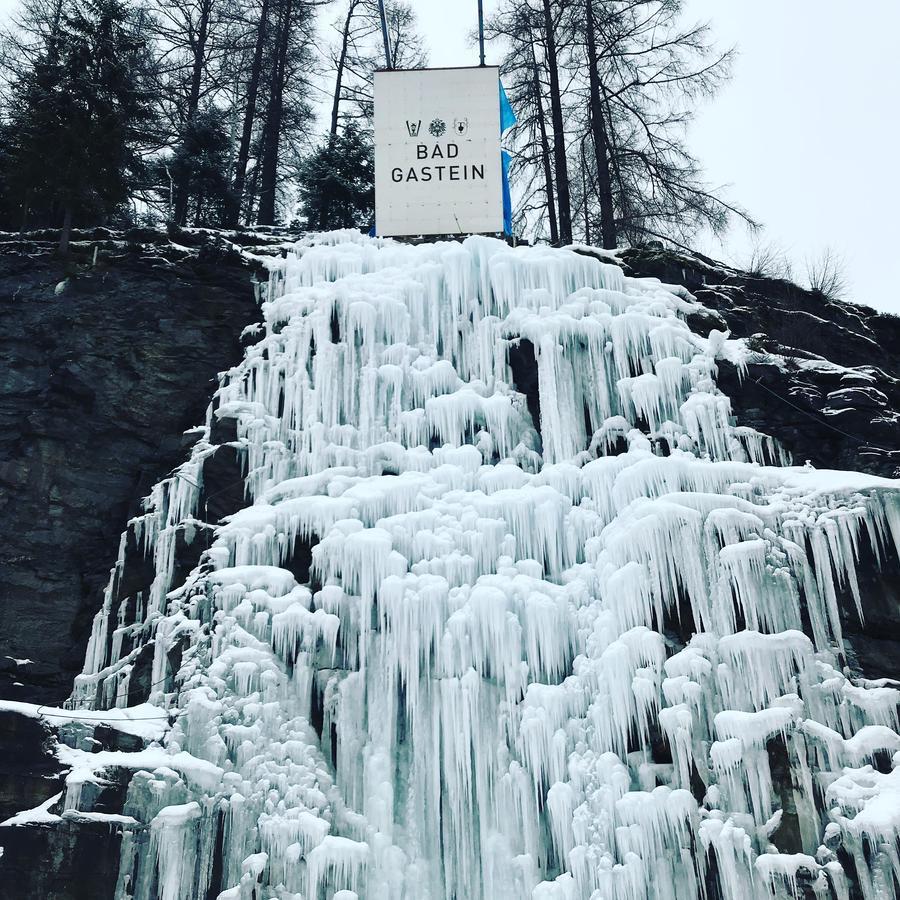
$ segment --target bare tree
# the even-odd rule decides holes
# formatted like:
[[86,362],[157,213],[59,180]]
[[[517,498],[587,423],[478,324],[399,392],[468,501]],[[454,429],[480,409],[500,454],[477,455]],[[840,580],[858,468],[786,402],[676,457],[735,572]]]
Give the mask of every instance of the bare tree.
[[840,300],[845,296],[848,287],[846,273],[846,263],[843,257],[831,248],[827,248],[816,258],[807,258],[805,267],[807,280],[810,291],[828,300]]
[[357,42],[357,34],[355,28],[357,21],[357,14],[363,6],[364,0],[348,0],[347,10],[340,33],[339,50],[333,59],[335,67],[335,81],[333,94],[329,134],[332,140],[337,136],[340,106],[344,88],[344,77],[348,59]]
[[788,253],[784,248],[773,242],[764,242],[758,239],[754,241],[747,258],[739,263],[740,267],[753,277],[787,280],[793,280],[793,267]]
[[258,112],[257,106],[263,71],[263,62],[269,34],[269,22],[270,0],[262,0],[258,13],[258,17],[253,29],[253,51],[246,77],[246,89],[243,102],[241,134],[234,169],[231,204],[228,214],[227,224],[232,228],[238,224],[246,187],[247,168],[250,156],[252,140]]
[[54,44],[59,36],[59,30],[66,10],[72,6],[66,0],[22,0],[8,24],[0,33],[0,71],[3,77],[3,83],[9,87],[25,67],[33,65],[38,56],[44,53],[54,54]]
[[[596,168],[596,181],[600,212],[600,229],[603,248],[616,249],[617,239],[613,194],[613,173],[610,157],[610,145],[603,105],[604,96],[600,81],[596,23],[593,0],[587,0],[585,25],[587,60],[589,76],[589,116]],[[587,191],[585,187],[585,224],[586,240],[590,243],[590,220],[588,212]]]
[[730,203],[704,183],[701,168],[686,146],[685,133],[699,101],[713,95],[730,74],[733,50],[718,51],[712,43],[706,23],[681,25],[683,0],[616,0],[598,5],[601,14],[597,22],[601,40],[597,58],[611,145],[612,166],[619,200],[618,231],[632,243],[648,237],[669,237],[685,243],[702,227],[720,235],[734,218],[756,225],[742,209]]
[[[227,22],[227,0],[151,0],[152,28],[150,37],[158,48],[159,64],[157,95],[162,122],[166,123],[168,132],[163,139],[172,144],[189,131],[200,109],[212,101],[222,84],[220,65],[226,57],[224,36]],[[173,218],[178,225],[185,225],[187,218],[190,195],[183,185],[175,185]]]
[[[560,244],[570,244],[572,240],[571,207],[569,184],[568,165],[561,91],[560,87],[556,37],[557,21],[551,8],[550,0],[543,0],[543,23],[546,52],[546,61],[549,78],[549,99],[554,137],[553,150],[555,171],[559,235]],[[568,4],[558,0],[557,5],[563,12],[567,10]]]
[[518,205],[518,219],[523,220],[536,219],[536,236],[543,236],[542,226],[545,216],[549,227],[549,241],[555,245],[559,243],[556,193],[553,173],[555,161],[551,147],[551,135],[546,113],[549,91],[548,57],[544,28],[543,10],[529,4],[504,4],[486,23],[486,38],[507,46],[507,52],[501,66],[501,73],[511,103],[516,111],[517,123],[514,133],[516,151],[511,176],[522,197]]
[[[275,16],[273,51],[268,71],[267,102],[260,142],[260,154],[257,186],[258,196],[257,224],[270,225],[276,222],[278,175],[283,147],[282,138],[286,137],[291,123],[305,122],[312,116],[309,104],[300,98],[309,94],[309,76],[313,69],[313,52],[315,13],[318,4],[313,0],[273,0]],[[285,103],[286,92],[290,89],[296,90],[301,85],[306,87],[288,108]]]
[[[534,32],[536,18],[544,45],[540,84],[541,101],[550,108],[553,131],[555,183],[553,192],[558,206],[560,239],[566,241],[565,215],[570,207],[568,167],[580,167],[582,148],[590,162],[580,189],[579,227],[612,249],[621,241],[639,243],[649,238],[665,238],[684,246],[701,228],[720,233],[736,218],[755,226],[746,212],[705,183],[699,164],[686,147],[685,132],[698,102],[713,93],[729,75],[732,52],[715,50],[707,26],[681,24],[682,0],[504,0],[490,24],[493,36],[502,36],[509,50],[502,70],[516,98],[526,97],[535,80],[533,71],[522,65],[527,32]],[[527,119],[512,135],[518,149],[516,183],[532,186],[541,169],[540,159],[526,149],[536,141],[532,122]],[[537,211],[533,191],[525,191],[524,206]]]
[[[346,0],[346,13],[335,26],[339,36],[331,55],[331,62],[335,75],[329,135],[336,136],[340,121],[357,121],[363,127],[370,126],[373,113],[373,72],[385,65],[379,6],[377,0]],[[389,48],[394,69],[419,69],[427,64],[427,55],[424,49],[424,43],[417,29],[417,21],[411,4],[402,0],[389,0],[385,6]]]

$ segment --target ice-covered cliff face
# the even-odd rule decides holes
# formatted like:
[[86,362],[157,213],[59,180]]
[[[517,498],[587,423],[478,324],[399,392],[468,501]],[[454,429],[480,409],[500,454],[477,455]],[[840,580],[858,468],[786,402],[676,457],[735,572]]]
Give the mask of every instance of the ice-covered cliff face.
[[[741,364],[742,345],[720,333],[693,335],[683,319],[694,309],[691,295],[566,250],[516,249],[488,239],[412,247],[341,233],[309,240],[274,266],[259,340],[224,378],[206,433],[189,462],[155,489],[133,530],[154,562],[152,586],[125,596],[120,564],[98,617],[72,705],[99,708],[128,705],[139,660],[152,652],[151,702],[172,711],[172,726],[158,744],[136,753],[60,751],[71,769],[61,807],[84,810],[87,785],[105,765],[131,768],[117,898],[308,900],[667,898],[800,896],[894,898],[900,873],[900,744],[896,687],[849,677],[842,659],[841,605],[863,609],[855,563],[861,544],[880,554],[900,542],[900,483],[877,478],[791,467],[772,441],[731,421],[729,400],[715,386],[717,357]],[[237,422],[231,448],[244,462],[245,506],[210,533],[203,473],[218,451],[210,441],[228,419]],[[176,563],[177,548],[210,545],[186,579]]]

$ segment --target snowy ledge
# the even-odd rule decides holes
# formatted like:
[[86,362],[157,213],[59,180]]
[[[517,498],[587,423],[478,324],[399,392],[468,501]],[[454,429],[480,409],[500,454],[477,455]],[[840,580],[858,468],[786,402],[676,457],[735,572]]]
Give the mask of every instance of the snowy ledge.
[[128,708],[118,708],[100,711],[82,710],[70,710],[16,701],[0,700],[0,711],[8,711],[33,719],[41,719],[54,727],[78,723],[91,726],[106,725],[117,731],[138,737],[148,742],[162,740],[169,728],[169,715],[165,710],[148,703]]

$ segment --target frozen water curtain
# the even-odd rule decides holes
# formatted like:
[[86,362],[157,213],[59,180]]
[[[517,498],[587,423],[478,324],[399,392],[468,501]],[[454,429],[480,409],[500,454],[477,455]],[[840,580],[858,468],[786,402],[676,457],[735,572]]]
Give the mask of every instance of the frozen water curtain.
[[[589,900],[800,897],[894,898],[897,892],[900,779],[896,686],[855,677],[845,665],[842,615],[866,615],[856,566],[863,544],[880,564],[900,540],[900,498],[896,481],[792,466],[775,441],[733,421],[729,400],[715,385],[718,364],[744,365],[745,345],[721,333],[693,334],[685,319],[698,305],[684,289],[626,277],[618,267],[570,250],[517,248],[486,238],[413,247],[345,232],[309,237],[271,265],[261,319],[241,364],[224,375],[206,427],[186,465],[155,488],[133,530],[155,570],[150,589],[129,597],[115,569],[71,703],[84,709],[127,705],[139,656],[153,657],[147,699],[171,711],[172,726],[158,746],[113,761],[132,770],[124,812],[139,823],[124,836],[118,899],[347,900]],[[205,468],[226,443],[243,467],[244,508],[215,523],[201,502]],[[90,755],[71,750],[70,806],[76,805]],[[209,536],[197,567],[182,572],[176,549]]]

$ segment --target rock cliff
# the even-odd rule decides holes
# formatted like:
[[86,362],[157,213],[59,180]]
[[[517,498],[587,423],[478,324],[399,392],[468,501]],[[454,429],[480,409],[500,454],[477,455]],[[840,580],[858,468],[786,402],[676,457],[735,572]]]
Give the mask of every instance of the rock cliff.
[[[127,684],[128,706],[146,701],[153,690],[152,647],[133,598],[150,594],[155,570],[143,552],[140,528],[125,523],[140,511],[138,499],[186,456],[216,384],[216,373],[239,362],[243,328],[259,318],[251,283],[257,272],[252,259],[235,245],[243,241],[261,252],[276,252],[279,236],[147,235],[80,237],[81,265],[63,274],[39,244],[10,240],[0,258],[2,388],[0,462],[3,603],[0,612],[3,697],[60,705],[82,663],[90,618],[97,611],[123,528],[121,564],[112,586],[113,600],[136,625],[116,652],[121,660],[134,648]],[[692,309],[686,321],[696,335],[727,331],[750,347],[745,372],[719,357],[717,381],[740,425],[774,437],[796,462],[895,477],[900,461],[900,320],[854,304],[837,303],[782,281],[753,277],[697,256],[649,248],[622,252],[614,260],[629,274],[683,286],[704,306]],[[8,830],[0,863],[0,885],[19,885],[23,897],[55,900],[112,897],[120,872],[122,831],[72,809],[60,813],[58,801],[49,820]],[[38,720],[6,710],[0,721],[0,816],[37,806],[64,789],[55,739],[79,752],[135,751],[142,743],[126,726],[71,726],[59,709]],[[865,617],[857,616],[848,584],[837,587],[848,672],[869,680],[900,675],[900,564],[893,549],[877,550],[863,539],[855,569]],[[188,516],[175,541],[172,585],[180,584],[212,541],[211,525],[245,505],[246,445],[240,445],[234,417],[214,419],[201,469],[200,520]],[[783,855],[804,846],[785,745],[775,738],[768,743],[768,765],[783,817],[774,834]],[[509,359],[514,385],[525,397],[535,428],[542,422],[534,345],[523,337]],[[116,816],[122,811],[128,777],[110,764],[104,786],[77,808]],[[281,574],[302,584],[310,580],[310,545],[299,539],[280,554]],[[198,653],[187,633],[168,649],[166,691],[181,666],[183,652]],[[337,738],[322,731],[327,715],[315,688],[310,723],[335,755]],[[673,759],[660,732],[650,737],[654,763],[670,765]],[[690,638],[688,625],[670,622],[665,638],[682,647]],[[205,879],[212,899],[226,880],[220,868]],[[137,843],[149,841],[147,828],[124,829]],[[717,898],[716,873],[708,875],[709,896]],[[342,332],[333,319],[330,340],[339,345]],[[152,877],[142,888],[153,897]],[[700,801],[704,787],[690,784]],[[148,850],[134,845],[135,860]]]
[[139,512],[141,499],[161,476],[180,462],[194,437],[184,432],[203,422],[206,407],[217,384],[217,374],[240,359],[240,333],[257,315],[250,264],[228,244],[186,234],[197,246],[172,245],[164,234],[149,232],[133,236],[78,234],[76,262],[63,269],[40,236],[0,236],[0,626],[0,697],[58,705],[70,692],[73,675],[81,668],[90,623],[106,585],[124,522]]

